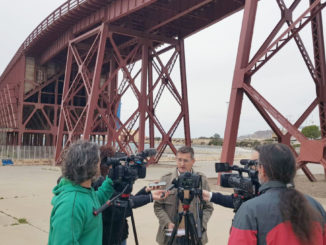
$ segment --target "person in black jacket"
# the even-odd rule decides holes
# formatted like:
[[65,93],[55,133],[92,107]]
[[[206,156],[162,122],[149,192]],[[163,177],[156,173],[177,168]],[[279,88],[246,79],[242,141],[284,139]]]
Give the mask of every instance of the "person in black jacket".
[[[129,231],[128,233],[129,228],[128,223],[126,218],[131,216],[131,209],[127,209],[116,206],[113,205],[103,211],[102,218],[103,216],[103,245],[125,245],[128,237]],[[153,190],[150,188],[145,186],[139,191],[134,195],[129,195],[129,204],[131,208],[137,208],[145,205],[156,200],[161,200],[161,195],[166,191],[162,190]],[[97,181],[93,183],[93,187],[95,190],[100,186],[104,179],[105,178],[100,177]],[[120,193],[116,192],[112,195],[112,199],[113,198]],[[122,218],[125,217],[125,219]]]
[[[224,195],[218,192],[210,192],[206,190],[203,190],[202,194],[205,201],[209,201],[227,208],[234,208],[233,199],[233,194],[229,195]],[[259,151],[258,153],[259,148],[255,148],[252,154],[250,159],[253,160],[258,160],[259,156]],[[256,166],[251,166],[254,167],[256,171]]]
[[[102,215],[103,219],[103,230],[102,245],[125,245],[129,234],[128,229],[129,229],[127,220],[126,218],[131,216],[131,209],[129,208],[124,208],[113,205],[103,211]],[[155,190],[152,188],[145,186],[139,191],[134,195],[129,195],[129,204],[131,208],[136,208],[143,206],[155,200],[161,200],[162,193],[166,192],[163,190]],[[108,175],[110,167],[105,164],[101,164],[100,168],[101,172],[101,176],[95,181],[94,181],[92,185],[95,190],[100,187],[106,176]],[[100,155],[101,161],[109,157],[113,157],[115,153],[114,148],[109,146],[102,146],[100,149]],[[119,192],[114,192],[112,198],[119,194]]]

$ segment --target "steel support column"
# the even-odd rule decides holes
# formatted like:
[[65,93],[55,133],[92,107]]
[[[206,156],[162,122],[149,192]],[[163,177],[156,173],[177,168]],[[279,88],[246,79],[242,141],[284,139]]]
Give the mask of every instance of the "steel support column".
[[[115,73],[114,72],[117,68],[117,64],[114,58],[112,56],[109,62],[110,64],[110,72],[109,77],[111,77],[112,81],[110,82],[108,86],[109,94],[109,104],[107,105],[108,109],[107,110],[107,114],[110,115],[110,113],[112,118],[114,116],[112,115],[117,115],[117,113],[120,101],[114,101],[113,98],[115,98],[117,92],[118,82],[118,76],[113,74]],[[107,143],[108,145],[113,146],[114,144],[114,134],[118,127],[116,119],[112,120],[111,118],[110,123],[110,127],[109,125],[108,129],[107,138],[108,136]]]
[[139,114],[140,112],[139,121],[139,140],[138,151],[142,151],[144,150],[145,138],[145,125],[146,121],[147,101],[147,84],[148,74],[149,54],[148,40],[143,40],[142,49],[142,62],[141,83],[140,91],[139,104]]
[[[234,152],[240,114],[243,90],[259,112],[277,135],[279,142],[289,145],[292,149],[297,158],[297,167],[302,169],[303,171],[311,181],[316,180],[306,165],[308,163],[320,163],[326,170],[325,150],[326,139],[324,127],[326,130],[324,104],[326,100],[325,94],[326,88],[326,72],[324,42],[321,15],[321,11],[326,5],[319,0],[310,0],[310,5],[294,22],[292,19],[292,14],[300,1],[295,0],[288,9],[282,0],[275,0],[281,11],[281,19],[250,61],[248,63],[254,19],[256,13],[257,1],[246,1],[242,28],[241,33],[233,83],[224,142],[221,161],[233,163]],[[262,96],[251,86],[250,82],[253,75],[262,67],[293,38],[294,39],[316,86],[317,96],[293,126],[281,113],[280,113]],[[314,109],[318,103],[319,107],[322,135],[322,140],[308,140],[298,129],[299,127]],[[313,64],[299,35],[299,31],[311,21],[314,47],[315,67]],[[291,147],[290,141],[291,136],[295,138],[301,143],[300,153],[298,153]],[[271,117],[278,121],[287,131],[286,135],[280,131]],[[288,24],[288,28],[277,37],[277,35],[284,23]]]
[[[322,155],[321,163],[323,164],[325,177],[326,179],[326,118],[326,66],[325,49],[324,44],[325,46],[323,31],[322,16],[320,11],[311,21],[312,32],[313,46],[315,65],[317,80],[316,88],[317,96],[319,103],[319,111],[320,125],[322,137],[324,141],[324,147]],[[313,4],[316,0],[310,0],[310,3]],[[318,5],[321,6],[320,2]]]
[[91,133],[91,128],[94,122],[94,112],[97,106],[98,101],[99,97],[100,87],[100,81],[103,62],[108,30],[108,26],[106,24],[102,24],[100,30],[99,42],[98,47],[95,67],[93,73],[92,84],[91,89],[87,96],[88,96],[86,116],[85,124],[83,134],[83,139],[89,140],[89,137]]
[[258,0],[247,0],[245,3],[243,18],[237,57],[233,79],[228,112],[224,137],[224,140],[221,158],[221,162],[227,162],[231,164],[233,163],[238,130],[241,110],[243,97],[243,83],[249,81],[244,71],[245,68],[248,64],[251,47],[252,40],[255,21],[257,8],[257,4]]
[[69,43],[67,55],[66,67],[65,72],[64,84],[62,98],[60,114],[58,128],[57,138],[55,156],[55,161],[58,162],[64,145],[63,138],[64,140],[64,128],[65,124],[64,111],[65,102],[64,98],[65,98],[68,92],[70,81],[72,65],[73,54],[72,53],[71,47],[72,43]]
[[[154,114],[154,110],[153,91],[153,59],[150,55],[148,58],[149,59],[148,64],[148,104],[149,108],[148,109],[150,113]],[[154,148],[155,146],[155,137],[154,124],[153,120],[149,120],[149,140],[150,148]],[[150,160],[152,161],[155,159],[153,158]]]
[[184,120],[183,119],[184,125],[185,145],[190,146],[191,144],[190,128],[189,115],[188,96],[187,86],[186,69],[185,52],[184,45],[184,41],[182,38],[179,42],[179,46],[180,50],[179,49],[180,55],[180,59],[179,57],[180,65],[181,84],[183,104]]

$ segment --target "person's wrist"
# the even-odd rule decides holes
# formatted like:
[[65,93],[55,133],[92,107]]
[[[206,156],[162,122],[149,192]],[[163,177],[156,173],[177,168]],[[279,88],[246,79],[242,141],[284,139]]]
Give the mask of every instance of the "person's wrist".
[[151,192],[149,194],[150,202],[153,202],[153,196]]
[[212,192],[209,192],[209,201],[211,201],[213,194]]

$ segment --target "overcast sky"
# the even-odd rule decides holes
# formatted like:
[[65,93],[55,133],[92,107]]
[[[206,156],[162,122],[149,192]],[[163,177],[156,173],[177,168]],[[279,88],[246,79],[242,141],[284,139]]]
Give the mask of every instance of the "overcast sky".
[[[243,12],[242,11],[186,39],[185,44],[191,131],[192,137],[211,136],[216,132],[223,137],[226,120],[228,104],[230,93]],[[252,85],[277,109],[293,123],[315,98],[315,88],[312,80],[295,43],[292,39],[287,45],[264,66],[252,79]],[[1,74],[21,44],[38,24],[65,1],[61,0],[31,0],[27,1],[17,0],[6,1],[1,0],[0,17],[0,74]],[[275,2],[271,0],[263,0],[259,2],[251,56],[253,55],[271,31],[280,18],[280,12]],[[242,111],[238,135],[250,134],[256,131],[269,129],[267,125],[245,96]],[[165,127],[170,126],[176,115],[170,111],[174,104],[171,96],[166,95],[159,106],[160,111],[158,116]],[[308,24],[300,33],[312,60],[311,28]],[[303,0],[294,14],[294,20],[308,7],[308,0]],[[305,121],[304,126],[313,123],[318,124],[318,114],[316,109],[313,114]],[[123,100],[122,115],[127,114],[126,101]],[[182,125],[174,136],[183,137]],[[323,10],[323,22],[325,23],[326,15]],[[294,1],[287,0],[287,6]]]

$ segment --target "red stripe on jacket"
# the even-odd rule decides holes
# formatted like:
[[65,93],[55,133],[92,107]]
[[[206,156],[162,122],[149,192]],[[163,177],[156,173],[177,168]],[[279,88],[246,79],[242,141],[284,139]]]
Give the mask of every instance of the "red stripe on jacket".
[[324,240],[323,245],[326,245],[326,225],[325,223],[324,232]]
[[[270,231],[266,237],[266,244],[271,245],[287,244],[296,245],[301,245],[304,243],[301,243],[299,239],[295,234],[289,221],[287,221],[276,226]],[[309,245],[319,245],[323,244],[323,232],[320,223],[316,222],[314,222],[314,233],[312,236],[312,241],[306,244]],[[325,245],[325,241],[324,240],[324,245]]]
[[228,243],[228,245],[256,245],[257,243],[257,231],[255,230],[243,230],[232,227]]
[[[293,231],[292,226],[290,222],[286,222],[280,224],[276,226],[267,234],[266,239],[266,245],[278,245],[282,244],[297,245],[302,245],[302,244]],[[228,245],[257,245],[257,230],[244,230],[232,227],[228,243]],[[320,244],[326,245],[326,233],[323,233],[320,223],[314,222],[315,229],[312,241],[306,245],[322,245]],[[326,231],[326,225],[324,229]]]

